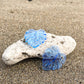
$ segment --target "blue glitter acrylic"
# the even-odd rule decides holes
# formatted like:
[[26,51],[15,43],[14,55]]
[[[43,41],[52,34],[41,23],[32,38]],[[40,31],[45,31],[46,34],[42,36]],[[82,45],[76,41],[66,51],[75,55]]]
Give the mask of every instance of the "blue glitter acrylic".
[[28,44],[29,45],[34,48],[36,48],[42,44],[43,43],[44,43],[47,38],[46,36],[46,32],[43,30],[41,29],[37,30],[31,29],[27,31],[26,32],[24,36],[26,44],[27,42]]
[[66,60],[66,56],[64,54],[60,53],[59,48],[56,46],[51,46],[50,48],[46,49],[42,57],[43,57],[42,64],[42,69],[45,70],[53,70],[60,69],[65,62]]

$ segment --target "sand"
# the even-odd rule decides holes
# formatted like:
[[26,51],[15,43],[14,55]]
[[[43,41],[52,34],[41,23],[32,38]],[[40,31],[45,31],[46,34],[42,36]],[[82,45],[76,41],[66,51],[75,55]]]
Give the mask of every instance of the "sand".
[[[29,2],[28,0],[0,0],[0,84],[84,84],[84,0],[33,0]],[[34,29],[39,29],[41,28],[48,32],[53,33],[57,35],[67,35],[71,36],[76,40],[77,44],[76,48],[75,49],[71,54],[67,56],[67,58],[66,62],[61,69],[53,71],[44,71],[41,69],[41,65],[42,61],[43,60],[35,58],[33,59],[27,59],[20,62],[12,66],[9,66],[5,65],[1,58],[2,56],[2,54],[7,47],[14,42],[15,42],[23,37],[26,30],[31,29],[33,28]]]

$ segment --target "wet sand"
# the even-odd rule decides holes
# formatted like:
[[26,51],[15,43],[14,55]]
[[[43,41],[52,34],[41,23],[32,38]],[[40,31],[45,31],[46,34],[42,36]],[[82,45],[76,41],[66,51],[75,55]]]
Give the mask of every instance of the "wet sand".
[[[30,2],[26,0],[0,0],[0,84],[84,84],[84,0],[33,0]],[[41,28],[48,32],[53,33],[57,35],[66,35],[71,36],[76,40],[77,44],[76,48],[75,49],[71,54],[67,56],[67,58],[66,62],[61,69],[53,71],[43,71],[41,68],[41,61],[43,60],[39,59],[35,58],[36,59],[27,59],[20,62],[12,66],[9,66],[5,65],[3,61],[1,60],[2,54],[7,47],[14,42],[15,42],[23,37],[26,30],[31,29],[33,28],[34,29],[39,29]]]

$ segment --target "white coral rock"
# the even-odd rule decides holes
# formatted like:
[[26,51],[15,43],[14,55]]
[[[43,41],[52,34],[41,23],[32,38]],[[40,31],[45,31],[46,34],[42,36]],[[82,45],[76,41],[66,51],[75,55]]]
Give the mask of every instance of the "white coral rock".
[[29,45],[22,41],[25,39],[22,39],[18,41],[15,43],[14,43],[7,48],[4,52],[2,56],[2,60],[6,63],[4,64],[11,65],[15,64],[22,60],[27,58],[38,57],[42,58],[42,54],[43,54],[45,50],[51,46],[58,46],[60,50],[60,52],[65,54],[66,55],[70,54],[75,48],[76,47],[76,43],[74,39],[72,37],[68,36],[59,36],[49,33],[47,33],[47,39],[43,44],[36,48],[33,48],[29,46]]

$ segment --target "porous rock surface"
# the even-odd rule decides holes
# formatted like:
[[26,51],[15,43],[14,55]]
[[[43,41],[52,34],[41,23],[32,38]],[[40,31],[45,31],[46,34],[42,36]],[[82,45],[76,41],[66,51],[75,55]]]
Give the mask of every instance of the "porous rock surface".
[[58,36],[54,34],[48,33],[47,34],[47,39],[43,44],[36,48],[33,48],[29,46],[29,45],[24,42],[24,38],[23,38],[15,43],[14,43],[7,48],[4,52],[2,56],[2,60],[6,63],[4,64],[11,65],[15,64],[24,59],[28,58],[37,57],[42,58],[42,56],[45,50],[51,46],[55,46],[55,45],[59,47],[61,53],[65,54],[66,55],[70,54],[75,48],[76,47],[76,43],[74,39],[72,37],[68,36]]

